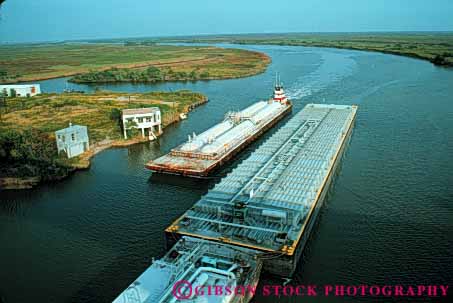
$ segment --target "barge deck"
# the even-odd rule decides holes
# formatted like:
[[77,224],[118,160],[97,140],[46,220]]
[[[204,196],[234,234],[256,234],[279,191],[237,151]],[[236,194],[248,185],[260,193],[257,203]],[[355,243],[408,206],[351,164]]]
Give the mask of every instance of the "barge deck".
[[188,141],[181,145],[173,149],[167,154],[149,162],[144,166],[154,172],[194,177],[205,177],[211,172],[225,163],[273,126],[291,111],[292,105],[285,95],[281,84],[276,84],[273,98],[267,101],[260,101],[239,112],[230,112],[226,114],[224,121],[198,135],[194,134],[188,136]]
[[[161,259],[156,261],[113,302],[154,302],[165,303],[183,302],[246,303],[253,297],[262,270],[285,277],[292,276],[310,234],[342,156],[351,136],[358,106],[315,104],[308,104],[244,161],[164,231],[170,251]],[[251,291],[236,292],[244,288],[240,286],[249,285]],[[220,289],[231,291],[215,292]]]
[[212,189],[191,208],[166,229],[166,237],[170,247],[177,236],[190,236],[244,247],[266,253],[273,256],[263,264],[265,270],[273,274],[284,276],[291,276],[315,221],[344,149],[351,134],[357,110],[357,106],[314,104],[309,104],[297,114],[226,177]]

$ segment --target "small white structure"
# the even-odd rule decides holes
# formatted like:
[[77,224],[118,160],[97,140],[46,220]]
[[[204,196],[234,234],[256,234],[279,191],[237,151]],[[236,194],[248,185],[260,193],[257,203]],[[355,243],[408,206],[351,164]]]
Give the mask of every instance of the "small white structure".
[[69,122],[69,127],[64,129],[59,130],[55,132],[58,152],[64,151],[69,159],[79,155],[88,150],[89,150],[89,139],[88,137],[87,126],[73,125]]
[[0,93],[2,93],[10,97],[15,94],[14,93],[13,91],[15,91],[17,97],[21,97],[34,96],[41,93],[40,85],[38,84],[25,84],[23,85],[0,85]]
[[149,139],[152,140],[156,139],[158,135],[162,134],[161,119],[161,113],[159,107],[152,107],[148,108],[124,109],[122,112],[122,122],[123,126],[124,138],[127,139],[127,130],[133,128],[141,129],[142,137],[145,137],[145,130],[147,130]]

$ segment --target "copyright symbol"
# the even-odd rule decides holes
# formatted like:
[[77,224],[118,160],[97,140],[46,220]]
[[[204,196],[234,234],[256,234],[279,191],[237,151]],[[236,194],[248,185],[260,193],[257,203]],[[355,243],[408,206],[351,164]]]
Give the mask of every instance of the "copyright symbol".
[[[185,280],[181,280],[179,281],[178,281],[174,284],[172,292],[174,297],[177,299],[182,300],[188,299],[191,297],[192,293],[192,286],[190,282]],[[188,289],[188,294],[187,292]]]

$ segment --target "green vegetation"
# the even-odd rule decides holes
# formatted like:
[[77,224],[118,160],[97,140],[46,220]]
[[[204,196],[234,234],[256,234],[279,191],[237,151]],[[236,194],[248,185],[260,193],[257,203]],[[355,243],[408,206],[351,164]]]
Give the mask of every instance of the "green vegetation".
[[39,177],[41,181],[47,181],[56,180],[64,177],[73,169],[70,164],[70,160],[58,157],[54,141],[50,138],[49,134],[37,129],[30,128],[22,131],[8,129],[0,131],[0,161],[2,164],[0,167],[0,177]]
[[5,70],[0,70],[0,81],[7,81],[5,80],[9,79],[8,72]]
[[75,76],[69,80],[72,82],[81,83],[98,83],[121,82],[149,82],[174,81],[189,81],[210,79],[210,75],[208,71],[201,71],[198,67],[189,72],[183,71],[175,71],[170,67],[157,68],[153,66],[143,69],[120,69],[114,68],[106,71],[96,72],[91,72]]
[[68,160],[57,155],[54,132],[59,129],[67,127],[69,122],[88,126],[91,145],[102,144],[106,141],[120,145],[137,142],[137,138],[126,140],[122,139],[121,126],[119,122],[121,115],[121,110],[125,108],[136,108],[157,106],[161,109],[162,115],[163,127],[177,121],[181,112],[186,112],[195,104],[206,102],[206,97],[199,93],[184,90],[173,92],[151,92],[143,94],[135,93],[122,93],[102,91],[91,94],[74,93],[54,94],[44,94],[27,98],[6,98],[6,103],[0,109],[0,160],[2,164],[0,171],[0,178],[11,177],[21,178],[28,177],[39,177],[44,181],[62,178],[86,159],[75,158]]
[[208,47],[157,45],[153,42],[127,42],[123,44],[53,44],[31,45],[8,45],[0,46],[0,83],[8,83],[47,79],[58,77],[80,75],[74,78],[74,82],[118,82],[129,81],[136,82],[143,81],[148,82],[178,80],[217,79],[244,77],[254,75],[264,71],[270,62],[269,57],[261,53],[243,50]]
[[161,39],[161,42],[182,42],[205,43],[224,43],[247,44],[258,44],[281,45],[325,47],[374,51],[418,58],[430,61],[436,65],[449,66],[453,66],[453,33],[289,33],[287,34],[255,34],[233,35],[208,36],[172,38]]
[[28,98],[7,98],[7,106],[3,107],[0,124],[0,132],[9,129],[23,130],[31,128],[35,128],[53,135],[54,131],[66,127],[69,122],[88,126],[91,142],[95,143],[107,139],[121,139],[121,132],[116,122],[120,117],[122,108],[137,108],[158,106],[162,112],[163,127],[174,122],[173,116],[186,111],[193,104],[206,101],[206,97],[199,93],[184,90],[172,92],[124,93],[101,91],[91,94],[74,93],[52,94],[43,94]]

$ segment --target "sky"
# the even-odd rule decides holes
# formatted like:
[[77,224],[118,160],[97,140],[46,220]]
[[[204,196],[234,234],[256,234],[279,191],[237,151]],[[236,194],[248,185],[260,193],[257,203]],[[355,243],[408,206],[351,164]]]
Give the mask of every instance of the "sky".
[[32,42],[106,38],[143,37],[209,34],[260,33],[295,32],[348,32],[379,31],[453,31],[453,0],[272,0],[130,0],[126,1],[112,0],[7,0],[0,6],[0,43]]

